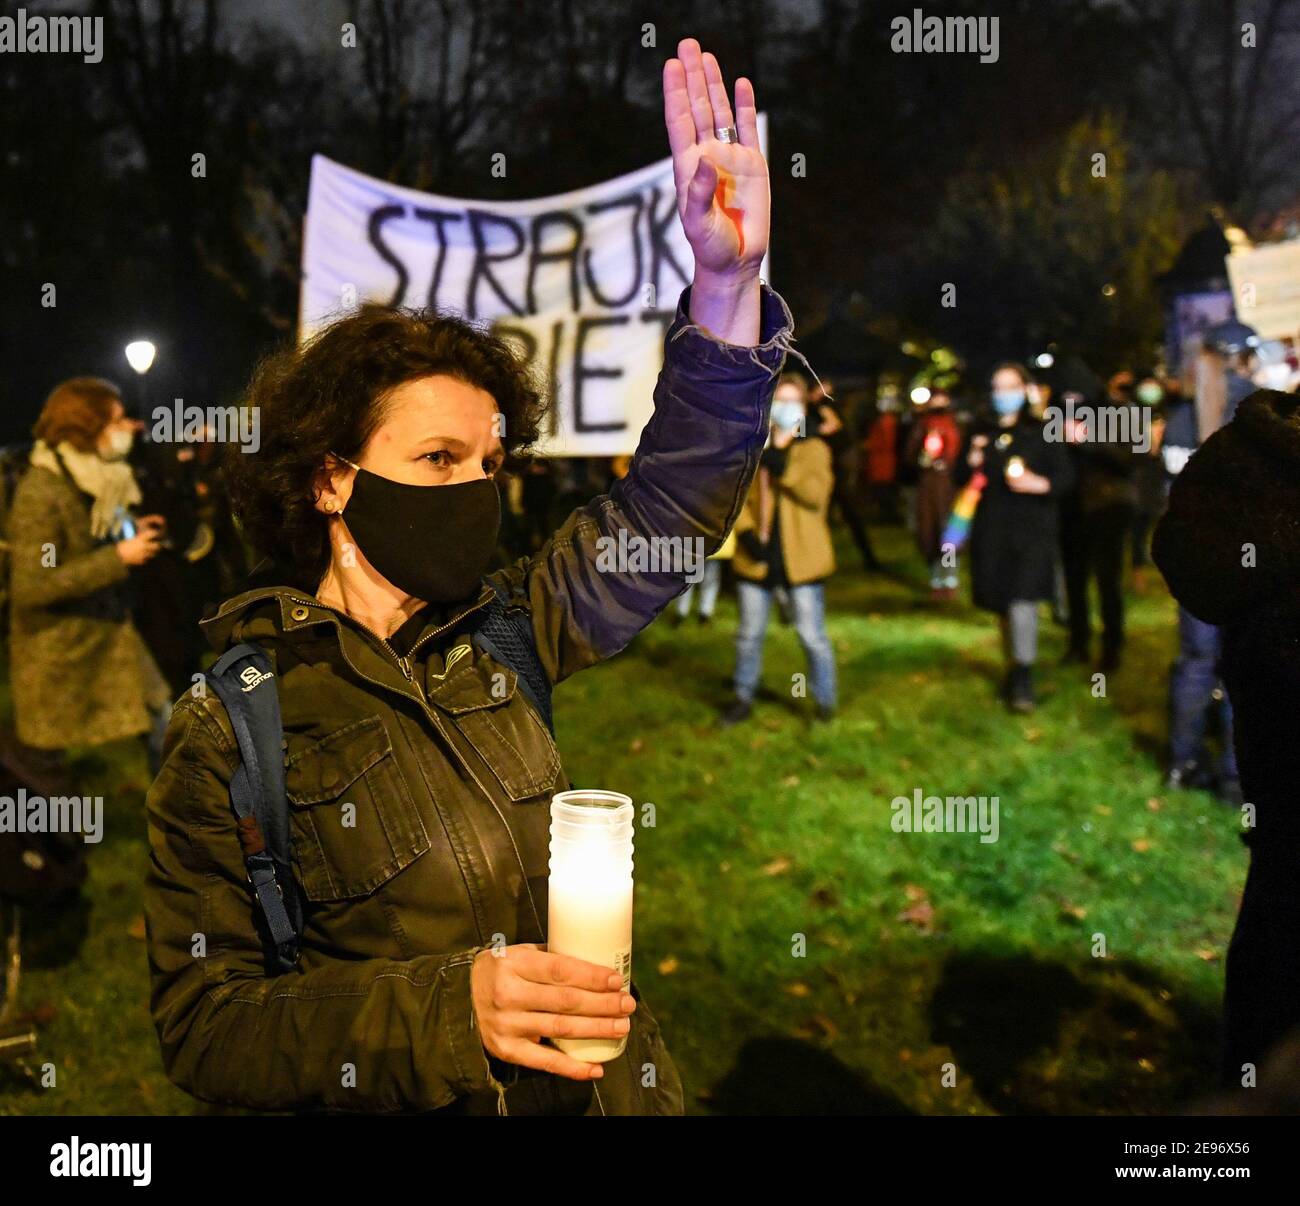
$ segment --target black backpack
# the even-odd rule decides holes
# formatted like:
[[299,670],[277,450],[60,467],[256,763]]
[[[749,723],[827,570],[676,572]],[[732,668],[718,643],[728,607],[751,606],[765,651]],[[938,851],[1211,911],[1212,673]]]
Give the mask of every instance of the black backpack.
[[[230,795],[245,850],[245,863],[252,890],[269,928],[271,939],[269,970],[273,975],[290,971],[297,965],[303,918],[302,898],[292,876],[292,846],[284,770],[283,729],[272,661],[264,649],[248,642],[230,648],[205,674],[206,681],[224,704],[237,740],[241,761],[231,780]],[[553,734],[551,683],[539,658],[527,611],[494,583],[495,596],[481,612],[472,640],[492,658],[516,672],[519,687]]]

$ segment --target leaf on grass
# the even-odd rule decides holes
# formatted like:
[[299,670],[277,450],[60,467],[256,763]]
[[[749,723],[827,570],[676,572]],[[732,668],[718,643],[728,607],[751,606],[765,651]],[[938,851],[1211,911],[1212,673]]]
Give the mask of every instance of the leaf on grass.
[[789,995],[799,998],[808,998],[811,994],[811,989],[804,982],[790,982],[784,986],[784,991]]
[[790,788],[794,788],[799,786],[800,782],[800,777],[792,774],[785,777],[781,782],[783,787]]
[[828,1040],[832,1041],[838,1038],[840,1033],[839,1029],[831,1019],[823,1014],[815,1014],[810,1020],[811,1024]]
[[900,912],[897,916],[897,920],[914,925],[925,934],[931,932],[933,928],[934,909],[931,903],[927,901],[922,901]]
[[905,923],[914,925],[924,933],[932,932],[935,911],[925,889],[917,885],[907,884],[903,889],[910,903],[909,907],[897,914],[896,919]]
[[1094,810],[1098,815],[1105,816],[1110,816],[1114,813],[1112,807],[1100,804],[1095,806]]
[[792,864],[790,859],[783,855],[779,856],[762,867],[762,874],[769,876],[774,876],[782,874],[789,870]]
[[660,960],[657,966],[657,969],[660,975],[667,976],[674,974],[680,966],[677,958],[670,955]]
[[629,751],[632,753],[639,753],[644,747],[644,742],[642,738],[638,737],[632,740],[629,745]]
[[1151,797],[1146,801],[1146,806],[1150,811],[1155,812],[1160,811],[1163,804],[1162,798],[1157,797]]
[[1196,956],[1203,961],[1210,962],[1216,961],[1219,957],[1219,953],[1216,949],[1210,948],[1202,948],[1195,952]]
[[1130,844],[1134,852],[1141,853],[1147,853],[1151,848],[1152,844],[1148,838],[1137,838]]
[[1061,906],[1062,914],[1080,921],[1086,918],[1088,910],[1084,906],[1073,904],[1067,901],[1062,901]]

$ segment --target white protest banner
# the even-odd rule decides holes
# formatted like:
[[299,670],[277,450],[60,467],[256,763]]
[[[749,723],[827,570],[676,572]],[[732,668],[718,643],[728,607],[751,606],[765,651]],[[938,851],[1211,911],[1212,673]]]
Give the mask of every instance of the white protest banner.
[[1300,339],[1300,238],[1284,242],[1260,245],[1237,251],[1225,257],[1239,319],[1250,325],[1265,339]]
[[[651,413],[654,382],[661,365],[663,337],[693,272],[693,258],[677,216],[671,158],[590,188],[524,202],[478,202],[418,192],[369,177],[318,155],[313,158],[303,246],[299,333],[303,337],[366,301],[456,311],[473,320],[488,321],[523,352],[554,400],[550,425],[537,449],[548,456],[614,455],[632,452]],[[760,136],[766,145],[765,115],[760,115]]]

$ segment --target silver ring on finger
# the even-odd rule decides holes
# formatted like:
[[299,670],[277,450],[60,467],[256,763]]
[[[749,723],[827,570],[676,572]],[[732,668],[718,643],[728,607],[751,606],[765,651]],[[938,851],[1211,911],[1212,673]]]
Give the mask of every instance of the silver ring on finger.
[[716,127],[714,131],[717,140],[724,143],[738,143],[738,132],[736,126],[728,126],[724,127]]

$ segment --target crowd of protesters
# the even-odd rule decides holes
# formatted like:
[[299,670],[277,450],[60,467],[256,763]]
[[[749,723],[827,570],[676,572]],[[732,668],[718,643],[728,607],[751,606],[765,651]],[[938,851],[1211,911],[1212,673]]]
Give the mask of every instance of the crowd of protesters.
[[[765,637],[774,610],[793,628],[804,653],[813,720],[830,721],[840,702],[835,652],[827,631],[827,583],[837,570],[832,524],[842,524],[866,574],[885,572],[866,522],[910,527],[929,588],[917,607],[952,605],[964,571],[973,605],[997,617],[1004,653],[1003,700],[1015,712],[1033,711],[1043,615],[1054,614],[1065,630],[1064,662],[1106,675],[1122,667],[1126,595],[1150,591],[1151,544],[1178,601],[1178,650],[1169,679],[1168,783],[1171,788],[1208,787],[1232,805],[1252,799],[1262,820],[1249,837],[1253,867],[1228,964],[1228,1070],[1263,1056],[1294,1024],[1300,981],[1277,974],[1279,950],[1290,970],[1300,969],[1295,820],[1284,799],[1295,779],[1285,726],[1300,699],[1300,670],[1289,660],[1295,618],[1287,575],[1300,574],[1300,548],[1291,547],[1300,443],[1292,366],[1239,322],[1207,330],[1193,371],[1180,378],[1147,366],[1101,379],[1078,357],[1062,356],[1036,373],[1014,360],[997,364],[983,389],[963,394],[935,381],[903,400],[897,387],[881,388],[872,414],[845,404],[829,382],[786,371],[776,383],[766,448],[732,530],[666,612],[670,623],[714,624],[724,590],[734,590],[736,606],[731,698],[718,720],[728,727],[750,720],[761,685]],[[249,559],[232,517],[211,441],[155,443],[109,381],[81,376],[56,386],[41,409],[30,444],[6,451],[2,461],[7,662],[14,716],[2,747],[8,773],[49,793],[67,789],[67,751],[137,737],[155,771],[172,702],[191,687],[204,663],[197,622],[249,582]],[[502,499],[497,564],[533,554],[571,511],[628,474],[629,458],[529,461],[499,476]],[[1249,479],[1248,507],[1222,505],[1233,481]],[[1214,456],[1191,454],[1222,429]],[[1256,394],[1261,383],[1290,387]]]

